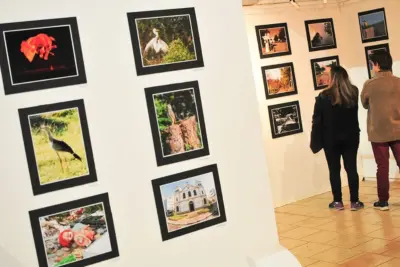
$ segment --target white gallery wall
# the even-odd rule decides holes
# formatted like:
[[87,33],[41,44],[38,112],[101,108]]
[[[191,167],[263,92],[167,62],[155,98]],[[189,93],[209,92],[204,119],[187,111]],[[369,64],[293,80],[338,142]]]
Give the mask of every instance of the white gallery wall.
[[[32,1],[24,0],[6,0],[0,10],[0,23],[70,17],[77,17],[88,83],[86,84],[5,96],[0,92],[0,105],[2,112],[0,119],[0,211],[1,215],[0,240],[2,266],[29,267],[38,266],[28,211],[108,192],[113,215],[120,257],[95,265],[111,267],[144,266],[167,266],[182,267],[219,266],[239,267],[248,266],[248,258],[256,259],[273,254],[280,249],[278,242],[259,114],[241,5],[240,1],[181,0],[119,1],[86,1],[74,0],[58,2],[47,0]],[[98,182],[36,196],[32,192],[17,109],[84,98],[98,178]],[[144,87],[199,80],[211,156],[157,168],[146,104]],[[137,77],[135,67],[126,12],[181,8],[195,6],[205,64],[204,68],[171,72]],[[162,243],[151,180],[214,163],[218,165],[227,218],[226,223],[167,241]],[[4,90],[0,82],[0,91]]]
[[[400,34],[396,32],[396,26],[399,22],[396,12],[400,7],[400,2],[395,0],[376,1],[372,0],[362,0],[339,6],[335,4],[329,5],[306,6],[299,9],[289,6],[269,8],[263,7],[254,7],[244,8],[253,72],[263,129],[264,145],[267,155],[267,163],[275,207],[283,205],[330,190],[329,175],[324,153],[313,154],[309,147],[310,136],[315,98],[320,92],[314,90],[310,59],[339,55],[340,64],[347,69],[352,81],[361,91],[363,83],[368,79],[368,72],[366,63],[364,46],[386,43],[382,41],[362,45],[358,20],[358,12],[385,7],[388,26],[390,50],[395,61],[400,57],[400,52],[396,50],[396,46],[399,42]],[[265,96],[261,67],[293,61],[298,91],[299,94],[267,100]],[[272,138],[268,113],[268,105],[299,100],[304,132],[303,133],[275,139]],[[292,52],[292,55],[264,59],[260,59],[256,35],[255,26],[287,22]],[[309,52],[304,20],[332,18],[334,23],[337,45],[337,49]],[[361,132],[361,141],[358,160],[360,179],[367,173],[370,177],[374,177],[375,164],[371,148],[367,138],[366,127],[367,113],[360,104],[359,117]],[[398,174],[395,164],[391,161],[391,177]],[[344,171],[342,171],[342,184],[347,185],[347,178]],[[394,67],[394,73],[400,75],[399,65],[395,62]]]

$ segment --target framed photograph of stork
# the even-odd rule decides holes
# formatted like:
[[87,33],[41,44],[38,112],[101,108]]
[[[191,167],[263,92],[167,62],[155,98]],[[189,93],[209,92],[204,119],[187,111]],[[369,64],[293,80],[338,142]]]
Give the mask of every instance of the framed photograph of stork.
[[152,133],[157,165],[160,166],[209,155],[209,149],[198,81],[153,87],[145,89],[149,117]]
[[119,252],[108,193],[105,193],[64,203],[29,211],[30,219],[36,250],[39,266],[44,267],[82,267],[90,265],[114,258],[119,257]]
[[34,195],[37,195],[94,182],[96,182],[97,178],[85,109],[84,100],[74,100],[71,101],[26,108],[19,109],[19,113],[20,121],[32,186]]
[[156,179],[152,181],[153,190],[157,209],[162,239],[164,241],[169,240],[184,235],[222,223],[227,221],[217,164],[214,164]]
[[270,125],[272,134],[272,138],[277,138],[295,134],[303,132],[303,129],[299,103],[298,101],[289,102],[275,105],[268,106]]
[[0,65],[3,79],[4,89],[6,95],[32,91],[87,83],[86,75],[79,34],[77,19],[74,17],[66,18],[32,21],[10,23],[0,24],[0,31],[1,35],[0,46]]
[[137,12],[127,13],[132,43],[137,75],[143,75],[194,68],[204,67],[204,63],[195,10],[194,8],[177,9]]
[[260,56],[260,58],[267,58],[287,55],[291,55],[291,49],[288,28],[287,23],[277,23],[279,24],[261,25],[255,26],[257,38]]

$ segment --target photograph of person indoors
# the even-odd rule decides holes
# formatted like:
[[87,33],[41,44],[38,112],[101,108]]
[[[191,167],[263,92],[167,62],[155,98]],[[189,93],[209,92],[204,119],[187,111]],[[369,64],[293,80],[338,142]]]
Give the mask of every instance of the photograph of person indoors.
[[330,182],[334,201],[329,204],[329,209],[344,210],[344,205],[342,200],[341,181],[341,157],[343,158],[344,166],[347,173],[350,192],[350,207],[353,212],[363,208],[364,204],[359,199],[359,177],[357,169],[357,156],[360,138],[360,131],[358,119],[358,88],[351,83],[347,72],[343,67],[337,66],[333,66],[330,71],[330,82],[328,88],[321,92],[316,99],[314,109],[311,139],[311,148],[315,154],[322,149],[324,150],[330,174]]
[[391,150],[400,169],[400,79],[392,74],[392,66],[393,62],[390,53],[384,50],[378,50],[369,57],[373,66],[373,70],[375,73],[375,77],[365,82],[361,95],[361,99],[363,107],[368,110],[367,125],[368,139],[371,143],[377,167],[377,184],[379,200],[374,203],[374,208],[382,210],[389,210],[389,147]]

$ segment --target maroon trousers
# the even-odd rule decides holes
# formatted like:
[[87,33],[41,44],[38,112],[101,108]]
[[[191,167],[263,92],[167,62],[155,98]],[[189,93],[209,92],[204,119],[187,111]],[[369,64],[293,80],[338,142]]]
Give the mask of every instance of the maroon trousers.
[[389,200],[389,147],[392,151],[398,166],[400,167],[400,141],[393,141],[395,142],[381,143],[372,143],[373,152],[374,154],[375,160],[377,164],[377,185],[379,201],[383,201],[385,202]]

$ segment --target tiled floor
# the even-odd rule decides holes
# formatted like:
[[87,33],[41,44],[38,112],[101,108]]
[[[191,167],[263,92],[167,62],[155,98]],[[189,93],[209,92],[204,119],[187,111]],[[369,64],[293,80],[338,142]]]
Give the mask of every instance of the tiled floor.
[[327,207],[332,198],[331,192],[326,193],[275,209],[279,235],[281,244],[290,250],[299,260],[303,266],[314,267],[400,267],[400,183],[391,183],[391,210],[385,212],[373,209],[372,204],[377,198],[376,182],[360,182],[360,199],[366,206],[364,210],[353,212],[349,210],[349,196],[348,187],[343,188],[343,195],[346,209],[342,211],[330,211]]

